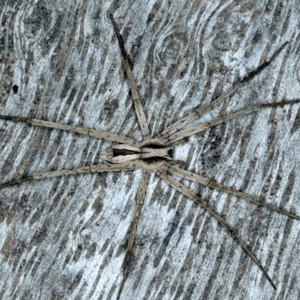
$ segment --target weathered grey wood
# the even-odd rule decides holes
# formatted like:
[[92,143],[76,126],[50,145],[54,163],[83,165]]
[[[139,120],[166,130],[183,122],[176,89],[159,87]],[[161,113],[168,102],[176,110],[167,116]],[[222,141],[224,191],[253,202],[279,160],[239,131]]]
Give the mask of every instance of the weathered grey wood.
[[[40,1],[1,1],[1,57],[0,114],[39,119],[107,131],[137,139],[141,138],[117,42],[107,13],[113,12],[133,63],[133,72],[152,136],[201,105],[206,105],[269,57],[288,39],[289,45],[268,68],[223,103],[200,119],[204,122],[234,111],[262,103],[300,98],[299,34],[300,8],[297,1],[160,1]],[[277,286],[275,292],[258,268],[223,228],[197,205],[152,176],[138,228],[133,260],[121,299],[294,299],[300,298],[300,223],[250,203],[184,180],[185,184],[209,202],[236,230],[264,265]],[[125,256],[126,235],[134,216],[136,196],[142,172],[137,171],[40,180],[0,190],[0,299],[115,299],[122,279],[121,267]],[[187,162],[188,169],[226,185],[253,195],[300,215],[300,152],[299,104],[292,107],[269,109],[222,124],[204,133],[194,136],[174,154],[176,158]],[[111,144],[83,136],[11,122],[0,121],[0,166],[1,182],[37,172],[66,169],[101,163],[100,152]],[[13,85],[20,87],[15,95]]]

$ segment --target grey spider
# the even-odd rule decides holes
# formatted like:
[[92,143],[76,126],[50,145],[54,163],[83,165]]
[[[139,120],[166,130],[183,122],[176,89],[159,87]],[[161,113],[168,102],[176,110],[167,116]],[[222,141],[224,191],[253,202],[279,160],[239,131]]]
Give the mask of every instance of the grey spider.
[[101,153],[101,158],[109,163],[82,167],[77,169],[38,173],[11,181],[0,185],[1,189],[27,181],[60,176],[115,171],[130,171],[141,168],[143,172],[142,180],[139,186],[134,217],[131,227],[127,245],[127,252],[123,264],[123,279],[118,294],[119,299],[127,277],[139,220],[149,180],[150,174],[154,173],[171,186],[203,207],[224,226],[247,254],[261,270],[274,289],[277,287],[255,255],[241,238],[236,233],[232,226],[218,213],[202,199],[171,176],[173,174],[225,192],[248,200],[299,221],[300,217],[255,197],[232,188],[226,187],[200,175],[184,170],[177,166],[181,163],[173,158],[173,151],[176,146],[186,142],[189,136],[202,132],[212,127],[240,116],[263,109],[299,103],[300,99],[288,100],[272,103],[261,104],[245,109],[240,110],[228,115],[186,129],[182,129],[204,113],[210,110],[236,91],[241,86],[250,80],[267,67],[279,54],[288,43],[285,43],[276,51],[270,59],[251,72],[243,79],[234,84],[229,90],[214,100],[207,106],[202,107],[168,127],[155,137],[151,137],[144,110],[134,81],[128,56],[125,50],[124,44],[118,28],[112,15],[109,15],[117,37],[135,108],[136,114],[143,136],[143,141],[137,141],[131,138],[103,131],[79,127],[70,126],[42,120],[0,115],[0,119],[18,122],[25,122],[33,125],[73,132],[113,142],[112,146]]

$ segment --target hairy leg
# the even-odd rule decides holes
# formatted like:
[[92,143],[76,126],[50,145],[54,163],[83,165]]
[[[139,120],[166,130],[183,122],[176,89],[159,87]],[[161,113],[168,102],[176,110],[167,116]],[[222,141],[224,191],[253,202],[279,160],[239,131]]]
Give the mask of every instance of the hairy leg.
[[214,107],[219,104],[225,99],[235,92],[237,89],[250,80],[266,68],[279,54],[288,43],[286,42],[274,53],[270,59],[258,67],[258,68],[251,72],[243,79],[234,84],[231,88],[216,99],[212,102],[206,106],[202,107],[195,112],[183,118],[182,118],[165,129],[162,132],[158,137],[165,139],[179,130],[183,127],[190,123],[206,112],[210,110]]
[[47,178],[63,176],[72,175],[77,175],[93,173],[101,172],[120,171],[131,171],[136,169],[136,166],[132,163],[123,163],[121,164],[101,164],[83,167],[71,170],[52,171],[50,172],[35,173],[32,175],[23,177],[6,183],[0,184],[0,189],[19,184],[26,181],[33,180],[38,180]]
[[295,104],[300,103],[300,99],[296,99],[292,100],[288,100],[279,102],[271,103],[260,104],[249,108],[240,110],[231,114],[224,116],[208,122],[200,124],[196,126],[177,132],[170,136],[165,140],[164,141],[169,145],[181,140],[194,134],[199,133],[219,124],[226,122],[239,116],[241,116],[266,108],[270,108],[279,106]]
[[150,176],[149,172],[144,170],[143,173],[143,177],[139,187],[137,198],[137,203],[136,205],[134,219],[132,223],[129,237],[127,247],[127,251],[124,262],[123,267],[123,277],[120,288],[118,294],[117,299],[119,299],[120,295],[121,295],[124,284],[127,278],[130,262],[130,261],[132,254],[132,250],[135,242],[135,238],[137,230],[138,223],[140,218],[141,210],[143,206],[147,188]]
[[115,142],[133,144],[135,143],[134,139],[103,131],[91,129],[80,127],[65,125],[53,122],[45,121],[37,119],[33,119],[17,117],[8,116],[4,115],[0,115],[0,119],[5,120],[17,122],[24,122],[32,125],[49,128],[57,129],[71,132],[86,135],[97,138],[98,139],[102,139]]
[[198,174],[183,170],[174,166],[170,163],[166,163],[163,168],[167,171],[173,174],[178,175],[184,178],[194,181],[198,182],[203,185],[206,186],[223,191],[230,194],[246,199],[255,203],[260,206],[264,206],[272,210],[289,217],[300,221],[300,217],[294,214],[277,207],[258,198],[243,192],[236,190],[232,188],[226,187],[218,183],[208,179]]
[[180,192],[184,194],[191,199],[202,206],[207,211],[217,219],[219,223],[225,227],[229,232],[233,238],[237,241],[246,253],[256,264],[261,270],[274,289],[276,289],[275,285],[266,271],[260,262],[254,254],[241,238],[237,235],[233,227],[232,227],[226,222],[224,218],[211,207],[202,199],[194,193],[184,186],[175,180],[169,175],[163,174],[165,173],[161,173],[157,175],[159,175],[162,179]]
[[112,14],[109,15],[109,16],[113,25],[113,27],[117,37],[119,45],[123,60],[123,62],[125,69],[129,82],[130,88],[132,95],[134,103],[136,114],[143,134],[145,138],[149,137],[150,133],[148,125],[146,121],[146,117],[136,86],[133,78],[128,56],[125,49],[124,44],[122,37],[119,32],[119,30],[115,21]]

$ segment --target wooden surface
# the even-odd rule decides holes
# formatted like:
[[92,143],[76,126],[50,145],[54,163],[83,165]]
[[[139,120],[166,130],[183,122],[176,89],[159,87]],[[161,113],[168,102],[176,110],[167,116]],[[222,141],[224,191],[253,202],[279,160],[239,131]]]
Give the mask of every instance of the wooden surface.
[[[210,102],[272,55],[287,40],[289,45],[268,68],[216,108],[202,117],[204,121],[256,104],[300,97],[300,6],[297,0],[275,1],[182,1],[41,1],[1,0],[0,55],[1,59],[0,114],[34,118],[110,131],[137,139],[141,138],[116,39],[107,13],[113,12],[133,63],[133,71],[153,136],[195,108]],[[238,198],[185,181],[182,182],[208,201],[232,225],[261,261],[278,287],[275,291],[258,268],[224,229],[202,209],[155,177],[151,176],[140,223],[131,268],[120,299],[300,299],[300,223]],[[0,191],[0,299],[115,299],[122,277],[121,265],[125,256],[126,234],[133,218],[136,197],[141,171],[124,173],[77,176],[30,182]],[[175,157],[187,162],[187,169],[253,195],[300,215],[300,127],[299,105],[266,110],[222,124],[204,133],[191,137],[188,143],[176,151]],[[101,162],[99,153],[111,143],[74,134],[0,120],[0,165],[1,183],[36,172],[80,167]]]

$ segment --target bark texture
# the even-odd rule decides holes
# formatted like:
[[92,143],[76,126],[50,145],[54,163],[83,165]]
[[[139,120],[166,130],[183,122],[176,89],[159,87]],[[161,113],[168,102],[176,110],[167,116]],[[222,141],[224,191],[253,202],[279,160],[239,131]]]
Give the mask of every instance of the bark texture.
[[[60,0],[35,1],[0,0],[0,79],[0,114],[37,119],[106,131],[137,139],[141,137],[120,53],[109,15],[113,14],[124,38],[126,50],[131,58],[133,73],[152,136],[199,107],[209,103],[266,60],[285,42],[290,43],[269,67],[212,110],[193,123],[204,122],[256,104],[300,98],[300,6],[298,0],[189,1],[183,0],[166,1]],[[128,277],[120,299],[170,300],[231,299],[300,299],[300,223],[239,198],[183,180],[185,185],[209,202],[236,230],[264,265],[277,286],[276,292],[259,269],[221,225],[195,203],[152,175],[142,211]],[[0,190],[0,299],[115,299],[122,279],[122,266],[126,253],[126,237],[134,215],[137,193],[142,171],[71,176],[27,182]],[[300,109],[298,105],[270,108],[235,119],[189,138],[189,142],[176,150],[175,157],[187,163],[186,169],[200,174],[218,182],[261,198],[268,202],[300,215]],[[100,152],[112,144],[87,136],[0,120],[0,183],[38,172],[76,168],[101,163]]]

